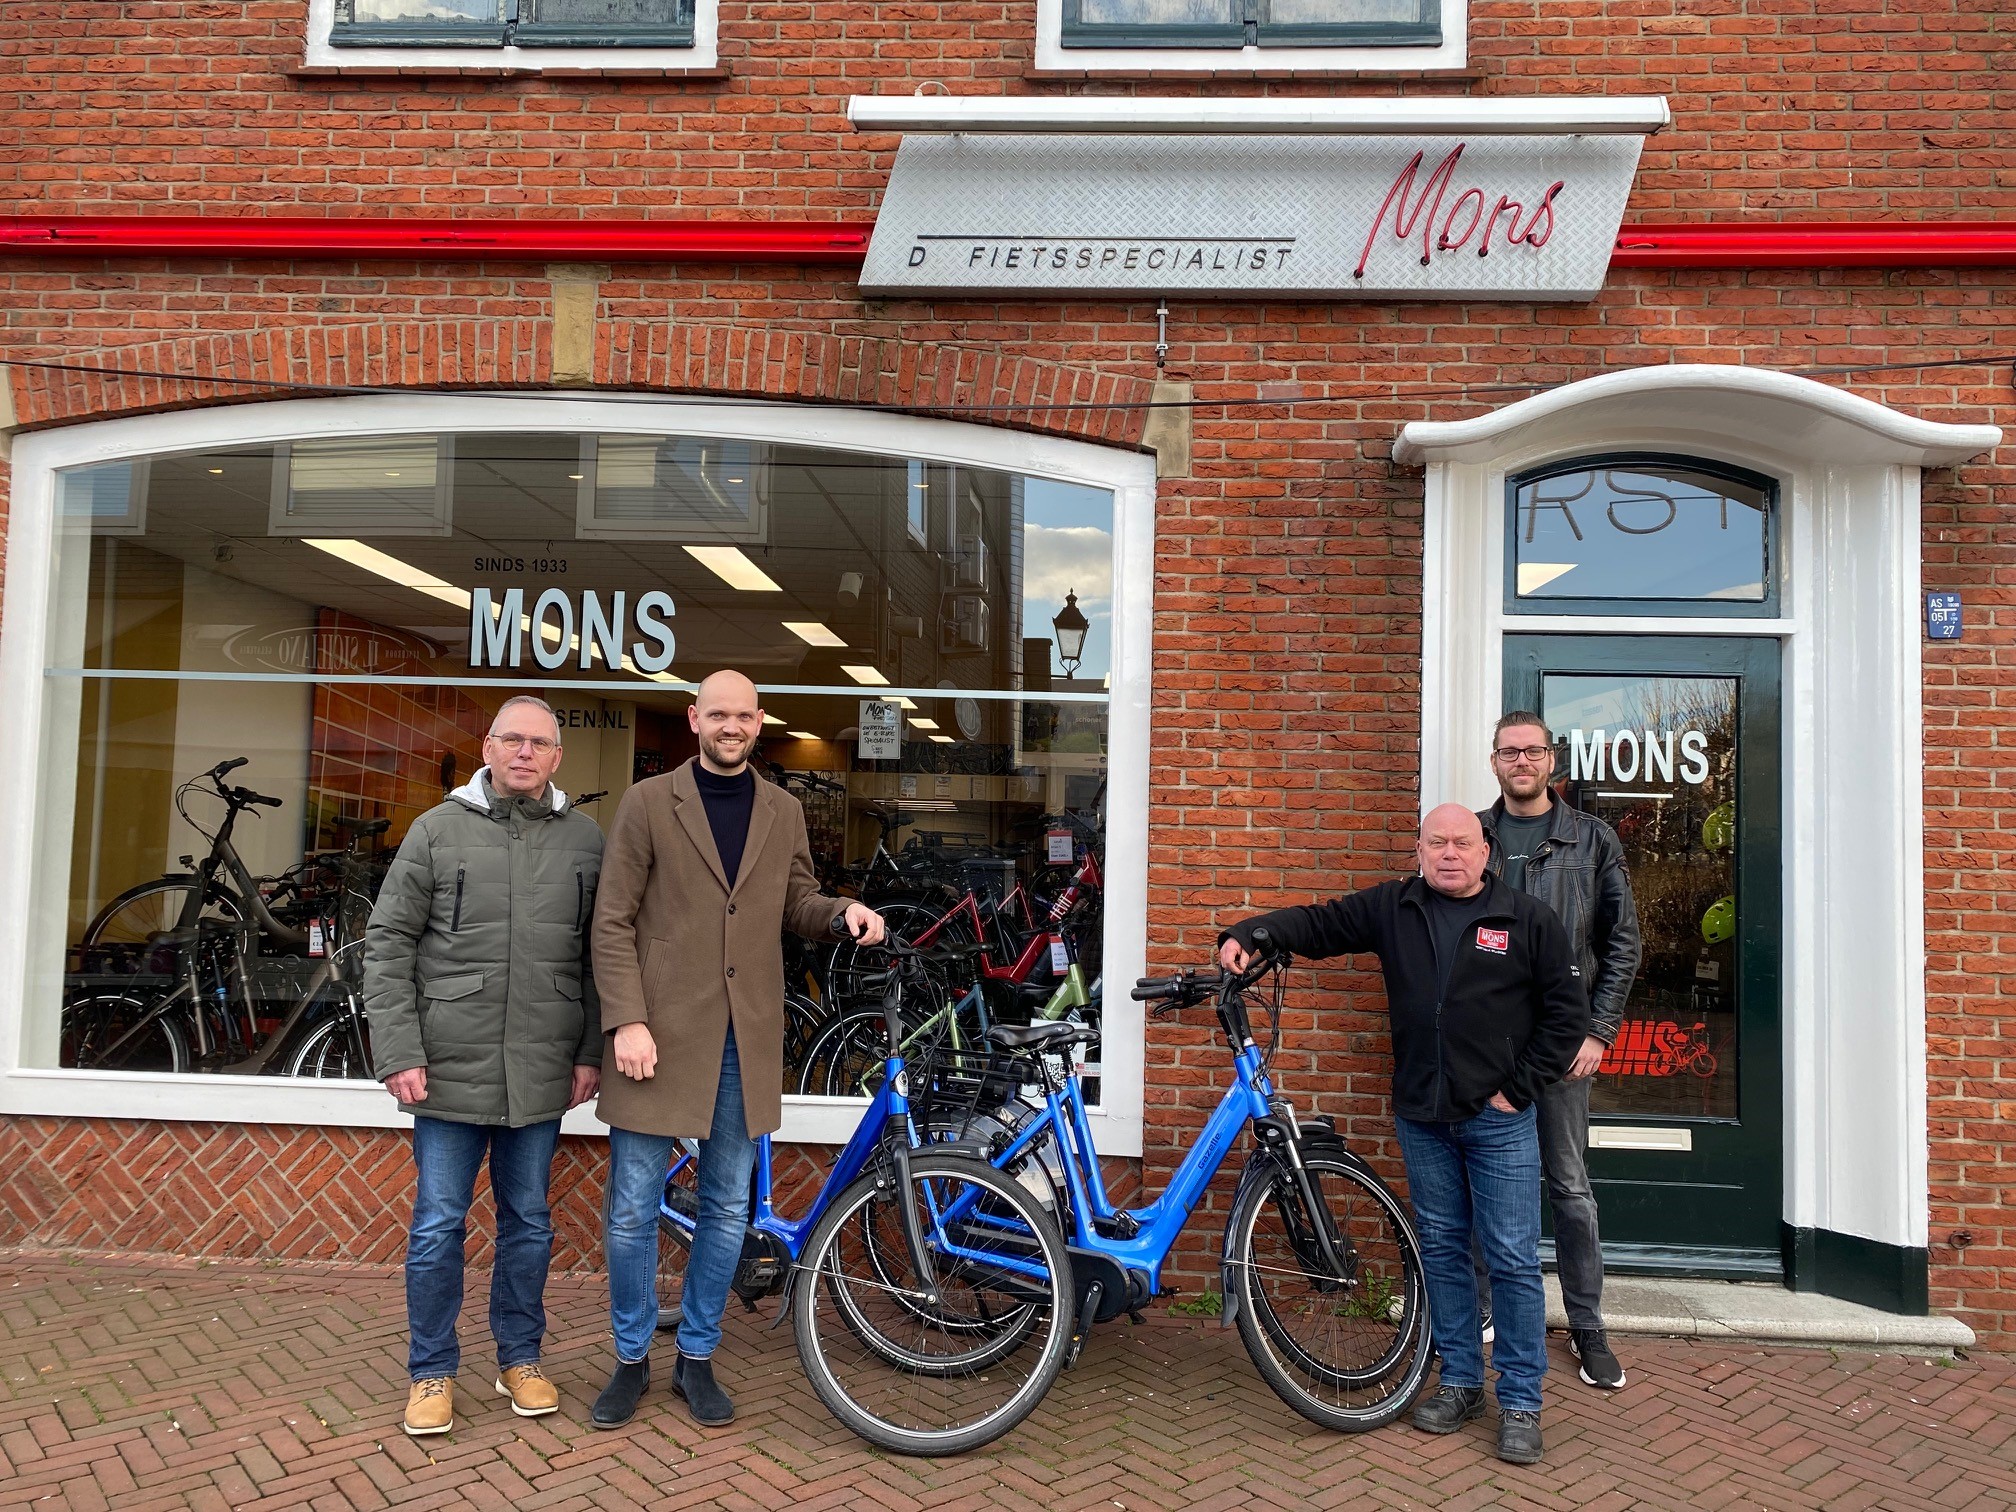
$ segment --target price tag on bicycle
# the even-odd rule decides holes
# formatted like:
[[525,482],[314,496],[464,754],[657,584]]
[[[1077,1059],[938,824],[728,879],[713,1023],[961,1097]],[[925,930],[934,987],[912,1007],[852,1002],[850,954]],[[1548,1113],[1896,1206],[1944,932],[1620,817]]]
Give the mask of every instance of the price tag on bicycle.
[[1069,864],[1074,858],[1073,834],[1067,829],[1054,829],[1046,832],[1046,859],[1049,864]]
[[1050,966],[1053,973],[1061,977],[1068,972],[1070,965],[1069,951],[1065,941],[1061,938],[1052,938],[1050,945]]

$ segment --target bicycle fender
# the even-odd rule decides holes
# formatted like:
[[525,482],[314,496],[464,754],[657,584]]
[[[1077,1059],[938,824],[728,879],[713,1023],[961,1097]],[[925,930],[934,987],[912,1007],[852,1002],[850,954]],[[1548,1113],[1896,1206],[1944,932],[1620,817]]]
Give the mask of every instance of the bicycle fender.
[[[1241,1173],[1230,1204],[1221,1249],[1221,1329],[1234,1325],[1238,1307],[1238,1289],[1232,1284],[1234,1235],[1233,1223],[1250,1186],[1257,1181],[1272,1180],[1276,1174],[1287,1175],[1290,1167],[1277,1151],[1263,1146],[1254,1149]],[[1363,1159],[1350,1149],[1328,1118],[1298,1120],[1297,1138],[1305,1153],[1321,1153],[1377,1178]]]

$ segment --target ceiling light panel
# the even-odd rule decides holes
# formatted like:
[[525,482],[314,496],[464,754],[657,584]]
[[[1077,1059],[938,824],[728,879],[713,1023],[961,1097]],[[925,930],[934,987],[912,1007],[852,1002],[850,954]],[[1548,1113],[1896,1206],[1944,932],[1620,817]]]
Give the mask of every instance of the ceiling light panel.
[[780,586],[738,548],[733,546],[702,546],[686,545],[684,550],[731,587],[743,591],[766,592],[782,592]]
[[847,645],[846,641],[821,622],[811,621],[785,621],[782,626],[810,646],[821,648],[841,648]]

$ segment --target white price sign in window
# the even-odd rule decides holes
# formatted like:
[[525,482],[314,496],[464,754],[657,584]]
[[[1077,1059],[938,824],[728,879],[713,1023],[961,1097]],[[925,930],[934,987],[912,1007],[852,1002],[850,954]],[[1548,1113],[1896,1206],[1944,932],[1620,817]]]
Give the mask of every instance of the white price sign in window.
[[1068,947],[1062,939],[1052,939],[1050,946],[1050,964],[1052,972],[1062,977],[1068,970],[1070,965]]
[[901,706],[894,701],[870,699],[861,701],[859,710],[857,756],[863,760],[895,760],[900,758],[901,738]]
[[1074,858],[1073,836],[1069,830],[1052,830],[1046,832],[1047,858],[1048,863],[1070,863]]

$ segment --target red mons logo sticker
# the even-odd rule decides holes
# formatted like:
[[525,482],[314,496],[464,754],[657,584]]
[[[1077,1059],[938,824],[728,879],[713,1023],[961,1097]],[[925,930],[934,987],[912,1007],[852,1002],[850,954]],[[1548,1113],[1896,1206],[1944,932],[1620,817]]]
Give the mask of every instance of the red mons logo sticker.
[[1476,942],[1479,949],[1505,955],[1509,948],[1509,931],[1479,927],[1477,931]]

